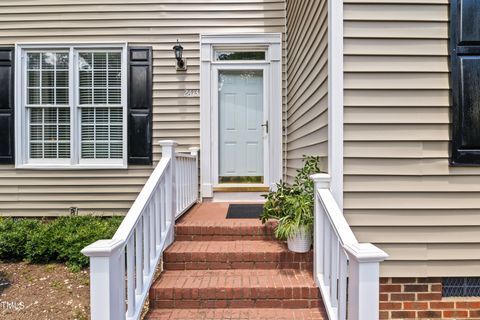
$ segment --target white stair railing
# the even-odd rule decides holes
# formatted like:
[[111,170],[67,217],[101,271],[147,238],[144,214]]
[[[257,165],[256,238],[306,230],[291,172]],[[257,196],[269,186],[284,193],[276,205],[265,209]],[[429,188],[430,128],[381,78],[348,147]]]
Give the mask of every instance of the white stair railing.
[[195,156],[189,156],[188,161],[177,163],[177,159],[183,157],[175,153],[176,141],[161,141],[162,151],[162,157],[111,240],[100,240],[84,248],[81,252],[90,258],[90,303],[92,320],[127,320],[139,319],[157,268],[164,250],[173,242],[175,218],[180,210],[185,211],[197,200],[198,190],[198,182],[192,187],[185,186],[181,188],[182,196],[190,200],[177,207],[179,188],[177,184],[185,184],[189,182],[176,178],[177,172],[186,172],[185,165],[191,170],[192,163],[197,161]]
[[316,174],[311,177],[315,184],[315,211],[314,234],[314,274],[315,280],[320,289],[325,307],[330,320],[374,320],[379,318],[379,264],[388,257],[386,253],[370,243],[359,243],[334,198],[329,188],[330,176],[326,174]]
[[177,190],[176,197],[177,209],[176,218],[177,218],[187,211],[198,199],[198,158],[198,152],[199,148],[193,147],[189,149],[191,154],[186,154],[176,153],[176,172]]

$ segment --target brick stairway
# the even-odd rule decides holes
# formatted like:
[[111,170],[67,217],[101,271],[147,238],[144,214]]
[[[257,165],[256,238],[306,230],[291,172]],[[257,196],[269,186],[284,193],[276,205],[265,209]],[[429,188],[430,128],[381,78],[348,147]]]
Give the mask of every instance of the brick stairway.
[[[312,266],[312,253],[300,254],[289,252],[285,244],[273,239],[273,225],[262,226],[257,219],[234,219],[227,220],[221,212],[226,211],[226,205],[206,203],[196,207],[176,225],[176,240],[164,253],[164,271],[150,289],[150,311],[145,319],[154,320],[179,319],[261,319],[326,319],[322,304],[311,274]],[[213,215],[207,215],[210,210]]]

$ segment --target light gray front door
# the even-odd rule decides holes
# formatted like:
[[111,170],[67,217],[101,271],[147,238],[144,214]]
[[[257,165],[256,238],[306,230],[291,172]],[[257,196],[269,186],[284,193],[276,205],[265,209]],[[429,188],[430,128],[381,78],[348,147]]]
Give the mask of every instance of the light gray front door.
[[262,125],[264,121],[263,117],[264,105],[264,81],[263,70],[219,70],[218,76],[219,140],[219,183],[263,183],[264,169],[263,133],[265,129]]

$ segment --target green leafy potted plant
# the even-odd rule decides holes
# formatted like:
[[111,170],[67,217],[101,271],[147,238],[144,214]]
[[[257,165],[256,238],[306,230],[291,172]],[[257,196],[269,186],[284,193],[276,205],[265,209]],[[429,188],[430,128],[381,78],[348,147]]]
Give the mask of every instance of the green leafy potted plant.
[[275,236],[280,240],[286,240],[288,245],[289,250],[296,252],[309,252],[312,242],[312,236],[314,213],[314,182],[309,178],[311,174],[320,172],[319,167],[319,157],[309,156],[304,156],[304,164],[303,168],[299,169],[292,185],[282,182],[277,185],[277,190],[265,195],[266,200],[261,218],[263,224],[272,219],[278,221],[275,231]]

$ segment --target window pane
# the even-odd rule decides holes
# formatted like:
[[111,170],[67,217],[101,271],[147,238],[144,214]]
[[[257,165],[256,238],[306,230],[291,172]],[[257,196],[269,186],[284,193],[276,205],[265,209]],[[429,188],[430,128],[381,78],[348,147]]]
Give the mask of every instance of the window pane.
[[225,61],[232,60],[265,60],[265,51],[215,51],[215,60]]
[[40,53],[29,53],[27,56],[27,68],[30,69],[39,69],[40,67]]
[[121,87],[122,77],[121,68],[121,52],[81,52],[79,55],[79,97],[80,105],[92,105],[121,104]]
[[41,158],[43,158],[43,144],[41,143],[36,143],[32,142],[30,145],[30,158],[36,159]]
[[81,137],[82,141],[81,146],[81,157],[84,159],[103,159],[107,158],[114,159],[121,159],[123,156],[123,131],[122,118],[123,112],[122,107],[83,107],[81,110]]
[[37,107],[29,109],[29,120],[30,158],[38,159],[43,158],[70,158],[70,109],[67,107],[62,108],[54,107]]
[[29,70],[28,73],[28,77],[27,86],[30,87],[39,87],[40,85],[40,71],[38,70]]
[[[69,86],[69,77],[68,68],[69,58],[68,53],[62,52],[42,52],[44,53],[29,52],[27,55],[27,105],[55,105],[60,104],[64,105],[68,104],[69,96],[68,88]],[[55,88],[63,89],[59,91]]]
[[92,71],[88,70],[80,70],[79,77],[80,83],[80,87],[91,87],[92,85]]
[[52,88],[42,88],[41,93],[41,104],[54,104],[55,99],[54,96],[54,89]]
[[68,104],[68,89],[64,88],[57,88],[56,91],[56,103],[59,104]]
[[108,96],[108,103],[111,104],[121,104],[121,89],[119,88],[117,89],[109,89]]
[[93,100],[92,99],[92,88],[80,88],[79,92],[79,96],[80,104],[83,105],[87,105],[92,104]]
[[94,104],[107,104],[106,93],[106,88],[94,88],[94,94],[93,92],[94,98]]
[[110,52],[108,55],[108,66],[109,70],[116,69],[120,70],[121,68],[121,56],[120,52]]
[[56,56],[56,63],[57,61],[56,68],[57,70],[61,69],[68,70],[69,68],[69,54],[65,52],[63,53],[57,53]]
[[97,87],[106,87],[107,85],[107,75],[106,77],[107,72],[105,69],[101,70],[95,69],[94,72],[94,78],[93,76],[94,82],[94,86]]
[[56,73],[56,87],[59,87],[68,88],[69,85],[68,80],[69,76],[68,71],[57,70]]
[[42,82],[42,87],[54,87],[55,85],[54,78],[54,74],[55,74],[54,70],[42,70],[42,78],[41,76]]
[[31,105],[35,105],[40,104],[40,89],[38,88],[34,88],[36,89],[28,89],[27,94],[28,95],[27,100],[27,104]]
[[106,69],[107,61],[107,53],[103,53],[95,52],[93,55],[93,63],[94,69]]

